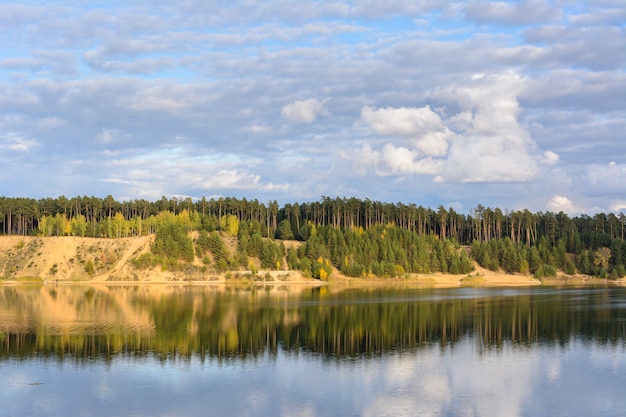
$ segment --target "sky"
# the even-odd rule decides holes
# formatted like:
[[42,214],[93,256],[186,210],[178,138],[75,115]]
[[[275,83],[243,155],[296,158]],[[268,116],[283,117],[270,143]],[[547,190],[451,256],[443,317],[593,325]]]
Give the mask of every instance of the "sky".
[[168,198],[232,197],[291,203],[341,197],[449,208],[467,214],[479,204],[504,210],[561,211],[573,215],[626,211],[626,2],[620,0],[437,1],[433,0],[342,1],[158,0],[116,1],[77,0],[0,2],[0,196],[33,198],[111,195],[121,201]]

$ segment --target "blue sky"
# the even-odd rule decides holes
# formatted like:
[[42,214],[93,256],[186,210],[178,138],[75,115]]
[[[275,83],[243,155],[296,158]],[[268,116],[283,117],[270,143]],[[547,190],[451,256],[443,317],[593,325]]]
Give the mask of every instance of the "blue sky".
[[0,195],[38,198],[81,195],[112,196],[120,200],[182,196],[229,196],[283,203],[338,196],[449,207],[466,214],[479,204],[511,210],[564,211],[571,214],[626,211],[626,6],[622,0],[490,2],[406,1],[160,1],[0,1]]

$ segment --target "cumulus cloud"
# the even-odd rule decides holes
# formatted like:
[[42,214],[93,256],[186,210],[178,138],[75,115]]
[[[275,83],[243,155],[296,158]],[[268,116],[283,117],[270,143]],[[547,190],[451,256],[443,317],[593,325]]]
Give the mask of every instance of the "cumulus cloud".
[[557,213],[562,211],[567,214],[574,214],[578,212],[578,210],[570,199],[565,196],[559,195],[555,195],[547,202],[547,208],[549,211]]
[[389,107],[378,109],[366,106],[361,109],[361,119],[378,134],[405,137],[418,151],[427,156],[440,156],[445,155],[448,148],[448,143],[454,136],[450,130],[444,126],[440,117],[427,106],[420,108],[393,108]]
[[366,105],[361,112],[361,117],[376,133],[384,135],[409,136],[419,135],[427,131],[440,128],[442,124],[441,120],[438,115],[431,111],[429,106],[421,108],[394,108],[388,107],[377,110]]
[[292,122],[299,123],[313,123],[319,114],[327,114],[324,104],[330,99],[319,100],[314,98],[304,100],[295,101],[284,106],[281,112],[282,117]]
[[525,81],[516,72],[506,72],[498,74],[474,76],[469,82],[453,85],[433,91],[433,98],[458,106],[459,111],[450,117],[449,121],[451,128],[456,130],[457,138],[451,145],[444,170],[440,174],[439,181],[478,182],[514,182],[531,180],[537,174],[537,165],[536,144],[527,131],[518,121],[520,110],[517,96]]
[[441,161],[434,160],[431,158],[418,159],[418,152],[402,147],[397,147],[392,144],[386,144],[383,148],[381,154],[381,159],[386,165],[392,174],[436,174],[441,168]]
[[433,174],[435,182],[520,182],[532,180],[538,172],[538,163],[553,164],[558,161],[558,155],[551,150],[539,155],[536,144],[527,131],[518,121],[520,110],[517,96],[523,85],[523,79],[513,71],[492,75],[476,74],[465,82],[438,89],[430,93],[431,98],[456,111],[444,120],[428,106],[417,108],[390,108],[375,109],[365,106],[361,112],[361,118],[376,134],[403,138],[402,147],[388,142],[380,152],[380,162],[386,165],[389,172],[401,174]]

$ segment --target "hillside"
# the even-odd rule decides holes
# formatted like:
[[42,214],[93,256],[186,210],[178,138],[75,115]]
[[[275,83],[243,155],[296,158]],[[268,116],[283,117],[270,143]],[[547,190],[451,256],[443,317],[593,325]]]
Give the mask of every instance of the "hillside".
[[[130,259],[149,250],[154,237],[148,236],[118,239],[105,239],[70,237],[44,237],[1,236],[0,241],[0,276],[7,278],[39,277],[45,280],[91,280],[106,279],[118,275],[121,279],[130,272]],[[86,267],[89,261],[93,264],[93,275],[87,274]]]
[[[42,237],[0,236],[0,277],[7,280],[20,281],[39,278],[45,281],[75,282],[170,282],[194,280],[215,283],[224,283],[228,277],[243,277],[249,274],[245,271],[230,273],[191,273],[164,271],[159,267],[146,270],[136,270],[131,260],[144,253],[150,252],[150,247],[154,240],[154,235],[114,239],[70,237]],[[528,276],[498,273],[481,268],[475,264],[476,270],[472,273],[469,282],[467,276],[436,273],[432,274],[409,274],[404,280],[352,279],[343,276],[335,269],[332,274],[333,280],[346,283],[360,284],[388,282],[409,282],[451,286],[460,285],[464,280],[472,284],[497,285],[535,285],[540,283]],[[259,270],[256,277],[262,277],[262,282],[290,283],[315,282],[321,281],[304,278],[299,271],[263,271]],[[93,265],[93,273],[89,275],[87,265],[90,261]],[[226,241],[231,251],[237,241]],[[294,247],[299,242],[284,242],[287,247]],[[193,264],[202,265],[197,257]]]
[[[26,280],[30,278],[40,278],[45,281],[77,281],[100,282],[128,281],[147,282],[166,282],[192,280],[215,282],[224,282],[227,276],[237,277],[237,274],[186,273],[175,271],[163,271],[160,266],[146,270],[137,270],[131,261],[141,254],[150,252],[150,247],[154,240],[154,235],[147,236],[114,239],[70,237],[42,237],[0,236],[0,277],[10,280]],[[299,271],[259,271],[258,275],[262,277],[264,282],[270,281],[283,282],[291,281],[300,282],[307,281]],[[90,261],[93,266],[93,273],[89,275],[87,266]],[[195,259],[194,264],[201,264],[200,259]],[[242,276],[247,272],[242,271]]]

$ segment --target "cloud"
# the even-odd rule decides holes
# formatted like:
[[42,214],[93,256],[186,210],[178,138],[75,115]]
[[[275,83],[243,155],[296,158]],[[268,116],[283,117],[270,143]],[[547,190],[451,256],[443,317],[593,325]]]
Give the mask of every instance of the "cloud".
[[609,205],[609,209],[614,212],[626,212],[626,200],[620,200],[622,201],[617,201],[612,203]]
[[621,193],[622,195],[626,195],[626,164],[618,164],[613,161],[606,165],[592,165],[588,166],[585,176],[587,185],[597,192],[604,193]]
[[115,144],[116,142],[120,142],[124,141],[132,143],[132,136],[121,132],[117,129],[109,129],[103,127],[100,132],[96,136],[96,141],[102,144],[107,145]]
[[543,153],[543,157],[541,158],[541,162],[550,165],[556,164],[559,160],[559,155],[553,152],[548,150]]
[[440,117],[427,106],[420,108],[389,108],[376,109],[366,106],[361,109],[361,118],[367,124],[378,134],[405,137],[423,154],[427,156],[440,156],[445,155],[448,148],[448,141],[452,139],[454,135],[444,126]]
[[441,125],[441,119],[427,106],[423,108],[391,108],[389,107],[377,110],[367,106],[364,106],[361,112],[361,116],[366,123],[377,133],[383,135],[410,136],[415,136],[434,129],[438,129]]
[[444,170],[440,174],[439,181],[480,182],[515,182],[532,180],[537,173],[537,149],[536,144],[527,131],[519,122],[520,107],[517,97],[525,81],[516,72],[505,72],[484,76],[479,74],[463,84],[457,84],[434,91],[431,95],[443,103],[458,106],[459,111],[448,119],[452,130],[456,131],[457,137],[451,144]]
[[166,2],[87,2],[81,3],[61,1],[51,5],[6,3],[0,16],[3,34],[0,58],[0,156],[3,160],[2,186],[6,193],[38,196],[81,194],[128,196],[195,195],[223,182],[220,192],[256,198],[317,199],[321,195],[350,195],[394,201],[409,199],[429,206],[452,200],[465,207],[483,205],[544,210],[552,195],[566,196],[578,206],[609,208],[623,201],[626,115],[623,104],[626,93],[626,38],[622,22],[626,12],[623,2],[610,0],[575,7],[566,2],[540,1],[349,1],[321,2],[305,0],[290,8],[279,2],[267,2],[251,7],[248,1],[212,2],[193,0],[176,5]]
[[544,26],[528,29],[524,35],[527,42],[535,44],[537,48],[526,47],[518,49],[519,55],[518,62],[531,63],[549,68],[557,66],[562,67],[564,62],[577,67],[590,68],[596,70],[604,70],[621,68],[626,60],[626,29],[617,26],[593,27]]
[[235,170],[222,170],[212,174],[212,175],[203,177],[193,184],[193,188],[207,191],[222,190],[250,189],[259,185],[260,177],[261,176],[239,172]]
[[23,138],[18,136],[4,135],[0,135],[0,150],[16,152],[21,153],[25,153],[38,146],[38,143],[35,141]]
[[587,13],[573,14],[568,17],[569,22],[578,25],[585,26],[604,25],[608,24],[615,25],[621,25],[626,19],[626,9],[612,8],[611,9],[601,10],[603,9],[597,10],[591,13]]
[[392,144],[386,144],[383,148],[381,154],[381,159],[390,170],[390,174],[436,174],[441,168],[442,162],[429,158],[417,159],[418,153],[409,149],[402,147],[397,147]]
[[328,114],[324,106],[329,99],[321,100],[311,98],[305,100],[295,101],[283,107],[281,113],[282,117],[292,122],[299,123],[313,123],[319,114]]
[[[626,93],[626,75],[618,72],[593,72],[577,69],[555,69],[543,72],[541,76],[526,79],[519,97],[524,106],[544,110],[548,108],[559,109],[564,116],[568,114],[564,112],[581,111],[605,114],[604,117],[612,117],[611,112],[623,110],[623,102],[622,98]],[[566,125],[572,122],[567,121]],[[575,119],[580,117],[575,115]]]
[[380,158],[379,152],[374,150],[369,143],[365,143],[361,147],[356,149],[349,153],[347,152],[340,152],[339,157],[345,160],[350,160],[351,162],[353,172],[359,175],[363,176],[371,172],[378,172],[378,165]]
[[574,205],[571,200],[564,196],[560,195],[555,195],[548,201],[547,206],[548,210],[556,213],[561,212],[568,214],[575,214],[579,212],[579,211]]
[[465,16],[470,20],[483,24],[493,23],[507,25],[522,25],[554,21],[562,16],[562,10],[542,0],[525,0],[513,3],[501,1],[493,2],[480,0],[469,2],[465,9]]
[[365,106],[361,112],[361,118],[376,134],[396,136],[405,139],[400,146],[390,143],[386,144],[380,153],[379,162],[386,165],[388,172],[399,174],[431,174],[435,182],[522,182],[532,180],[538,172],[538,163],[555,164],[558,160],[558,155],[550,150],[539,156],[536,144],[518,120],[520,110],[517,96],[525,81],[514,71],[490,75],[476,74],[465,82],[438,89],[428,94],[432,99],[441,103],[445,107],[457,109],[444,120],[427,106],[420,108],[390,108],[375,109]]

